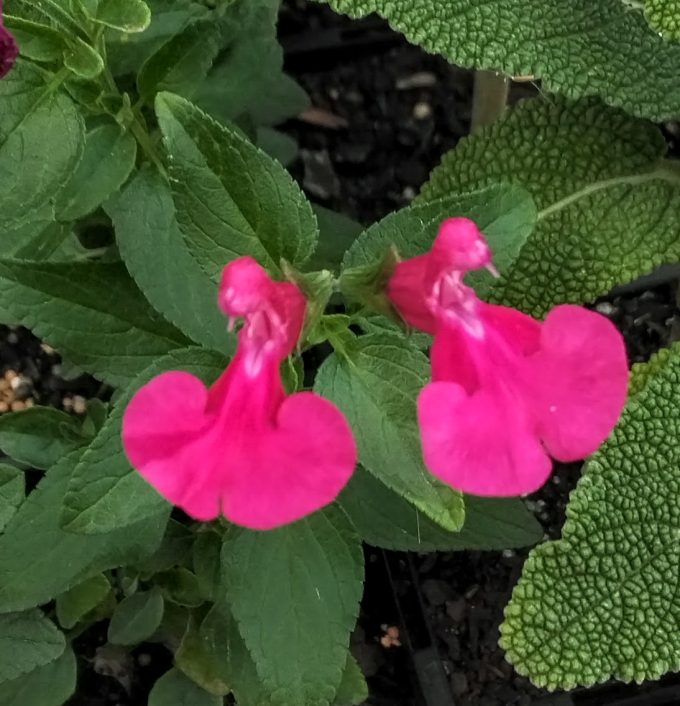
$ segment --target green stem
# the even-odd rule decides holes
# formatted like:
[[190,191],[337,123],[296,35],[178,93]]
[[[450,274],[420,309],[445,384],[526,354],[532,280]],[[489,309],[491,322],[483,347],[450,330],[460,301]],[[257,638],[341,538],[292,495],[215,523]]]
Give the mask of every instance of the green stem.
[[506,109],[509,91],[509,78],[502,74],[491,71],[479,70],[475,72],[471,127],[471,132],[475,132],[481,128],[493,123],[503,115]]

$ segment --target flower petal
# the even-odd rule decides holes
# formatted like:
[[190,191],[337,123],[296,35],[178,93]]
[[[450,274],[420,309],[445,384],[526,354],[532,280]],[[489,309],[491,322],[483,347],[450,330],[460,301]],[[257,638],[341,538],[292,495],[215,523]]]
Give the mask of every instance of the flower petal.
[[194,518],[204,520],[213,519],[219,515],[219,501],[222,476],[219,466],[223,461],[215,415],[205,415],[208,392],[202,382],[189,373],[172,371],[158,376],[145,385],[133,396],[124,413],[122,435],[124,448],[131,463],[146,480],[166,499],[182,508]]
[[433,474],[446,483],[457,489],[470,494],[490,496],[512,496],[533,492],[545,482],[551,471],[551,461],[511,396],[483,388],[469,396],[460,385],[448,382],[437,382],[426,385],[418,398],[418,412],[425,463]]
[[626,400],[628,377],[628,366],[623,338],[611,322],[601,315],[578,306],[565,305],[554,308],[548,315],[542,327],[540,350],[527,361],[532,396],[528,398],[535,418],[539,434],[550,454],[561,461],[582,459],[594,452],[610,433],[617,422]]
[[278,412],[276,428],[244,447],[239,457],[231,466],[223,500],[223,514],[233,522],[255,529],[268,529],[297,520],[333,501],[350,478],[356,463],[356,448],[350,427],[341,413],[333,404],[311,392],[302,392],[286,398]]
[[512,308],[499,305],[494,305],[480,302],[480,316],[483,320],[485,326],[490,326],[502,335],[503,339],[518,353],[522,355],[528,355],[537,351],[540,345],[541,329],[541,323],[530,316]]
[[431,254],[425,254],[398,263],[388,283],[387,292],[389,298],[405,321],[414,328],[433,334],[437,324],[436,319],[426,304],[426,275]]

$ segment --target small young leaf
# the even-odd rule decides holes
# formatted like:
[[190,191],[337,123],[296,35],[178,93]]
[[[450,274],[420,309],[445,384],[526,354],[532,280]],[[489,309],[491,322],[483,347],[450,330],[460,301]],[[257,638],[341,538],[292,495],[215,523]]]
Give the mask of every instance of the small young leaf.
[[56,598],[56,611],[59,624],[66,629],[71,629],[84,617],[102,603],[111,591],[111,586],[107,578],[102,574],[97,574],[70,589]]
[[373,546],[402,551],[426,552],[431,551],[496,550],[521,547],[538,543],[543,537],[543,529],[519,498],[488,498],[465,496],[465,523],[459,532],[451,532],[443,529],[404,498],[391,490],[371,474],[359,467],[337,501],[347,513],[364,541]]
[[171,519],[168,523],[160,548],[151,557],[147,558],[139,568],[141,578],[146,579],[150,578],[155,574],[162,572],[177,566],[183,566],[189,563],[191,559],[195,533],[186,525]]
[[172,669],[161,677],[154,685],[149,696],[148,706],[221,706],[222,698],[208,693],[176,669]]
[[104,69],[104,62],[102,56],[91,46],[77,36],[72,36],[65,39],[66,46],[64,50],[64,66],[74,73],[78,77],[87,80],[94,79],[101,74]]
[[61,657],[45,665],[35,669],[14,679],[0,683],[0,703],[4,706],[62,706],[75,693],[77,672],[76,658],[71,647],[67,646]]
[[164,600],[160,591],[153,589],[147,592],[137,593],[123,600],[116,608],[112,616],[108,631],[108,639],[110,643],[118,645],[134,645],[142,642],[152,636],[159,626],[162,620],[164,607]]
[[190,338],[203,346],[232,354],[236,337],[226,331],[226,320],[217,305],[217,287],[198,264],[189,251],[175,216],[175,209],[169,185],[161,175],[149,168],[141,170],[119,196],[114,197],[106,204],[105,209],[113,222],[121,255],[130,273],[153,306]]
[[89,438],[81,434],[81,422],[75,417],[50,407],[34,407],[26,410],[0,416],[0,449],[10,457],[19,462],[37,469],[47,470],[70,451],[87,443]]
[[129,277],[124,267],[117,263],[41,263],[5,260],[0,262],[0,314],[4,320],[20,322],[58,349],[75,364],[115,386],[129,383],[140,371],[169,351],[187,344],[187,339],[153,311]]
[[25,493],[25,479],[24,474],[20,469],[4,464],[0,464],[0,533],[14,515],[24,499]]
[[334,402],[346,416],[354,431],[361,463],[386,485],[407,499],[441,526],[454,531],[462,526],[464,518],[464,505],[460,494],[436,482],[423,463],[416,417],[416,397],[429,377],[429,364],[426,356],[401,337],[386,335],[370,335],[359,338],[343,355],[336,353],[325,360],[316,377],[314,390]]
[[26,499],[0,536],[0,612],[21,610],[44,604],[89,577],[122,564],[140,562],[155,551],[160,543],[170,510],[162,508],[158,513],[120,529],[113,527],[110,532],[96,536],[85,536],[65,532],[59,528],[59,513],[68,481],[82,452],[75,450],[49,470],[38,486]]
[[0,615],[0,682],[11,680],[36,668],[49,663],[61,656],[66,645],[64,636],[51,621],[46,618],[41,611],[36,609],[24,612]]
[[83,455],[72,474],[64,500],[62,524],[71,533],[97,534],[106,533],[137,523],[141,518],[153,516],[168,506],[165,500],[131,467],[124,453],[121,438],[122,417],[129,400],[143,384],[164,371],[180,369],[197,375],[207,382],[215,381],[224,368],[225,361],[220,354],[196,348],[189,348],[176,351],[160,358],[133,381],[121,396],[104,425]]
[[156,98],[156,110],[170,160],[170,170],[178,219],[193,255],[206,272],[216,281],[226,263],[241,255],[253,256],[274,274],[280,273],[279,261],[283,258],[295,266],[303,264],[314,250],[317,238],[317,224],[309,203],[285,169],[243,138],[236,129],[220,125],[190,103],[176,96],[162,92]]
[[355,622],[362,590],[363,562],[360,542],[344,513],[336,508],[329,508],[283,528],[264,532],[244,531],[226,539],[222,552],[223,578],[227,602],[238,624],[240,632],[253,657],[265,692],[276,695],[277,702],[324,706],[331,702],[341,681],[346,662],[349,633]]
[[185,568],[181,567],[167,570],[155,575],[154,579],[155,583],[168,601],[187,607],[193,608],[201,605],[204,601],[203,597],[200,590],[198,581],[195,574]]
[[207,600],[215,600],[220,584],[220,557],[222,545],[222,537],[215,532],[207,531],[198,534],[193,549],[193,564],[194,570],[202,596]]
[[151,12],[146,2],[142,0],[100,0],[97,5],[96,16],[92,19],[101,24],[128,33],[140,33],[147,29],[151,20]]
[[137,143],[132,135],[117,125],[109,123],[97,126],[87,134],[84,154],[72,176],[56,200],[56,218],[61,221],[73,221],[89,214],[99,206],[126,181],[135,165]]

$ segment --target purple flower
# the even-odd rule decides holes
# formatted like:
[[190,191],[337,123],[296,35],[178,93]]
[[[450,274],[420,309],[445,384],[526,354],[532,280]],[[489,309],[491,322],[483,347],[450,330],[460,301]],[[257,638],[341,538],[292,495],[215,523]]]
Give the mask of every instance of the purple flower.
[[12,68],[19,53],[17,44],[12,34],[8,32],[4,25],[2,17],[2,0],[0,0],[0,78],[3,78]]

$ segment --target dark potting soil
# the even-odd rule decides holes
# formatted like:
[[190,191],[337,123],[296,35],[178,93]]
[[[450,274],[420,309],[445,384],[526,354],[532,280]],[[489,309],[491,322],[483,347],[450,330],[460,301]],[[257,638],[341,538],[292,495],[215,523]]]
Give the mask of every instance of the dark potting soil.
[[[292,170],[311,199],[367,224],[409,203],[438,161],[469,129],[473,75],[412,46],[376,17],[357,22],[335,15],[325,6],[298,0],[288,0],[281,10],[280,33],[286,56],[286,68],[309,92],[315,110],[284,127],[298,141],[302,151]],[[367,580],[359,624],[352,638],[352,650],[369,680],[371,706],[506,706],[511,704],[554,706],[649,706],[680,703],[679,680],[675,675],[644,686],[609,685],[571,694],[548,695],[514,673],[497,644],[502,614],[529,550],[497,552],[456,552],[419,555],[365,548]],[[155,679],[172,665],[170,652],[160,645],[141,645],[130,654],[106,646],[106,623],[98,624],[82,635],[73,644],[79,659],[79,690],[68,706],[144,706]],[[61,364],[58,354],[21,328],[0,327],[0,376],[10,369],[24,378],[17,398],[73,411],[81,406],[80,400],[109,396],[110,390],[88,376],[75,375]],[[674,286],[662,285],[645,290],[604,298],[594,305],[624,332],[631,362],[643,361],[668,342],[672,318],[677,315]],[[528,500],[550,539],[559,537],[568,498],[580,475],[580,464],[558,465],[550,482]],[[514,98],[536,90],[531,85],[513,86]]]

